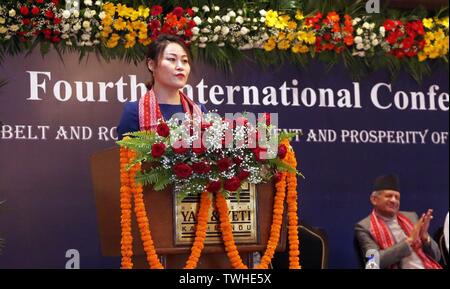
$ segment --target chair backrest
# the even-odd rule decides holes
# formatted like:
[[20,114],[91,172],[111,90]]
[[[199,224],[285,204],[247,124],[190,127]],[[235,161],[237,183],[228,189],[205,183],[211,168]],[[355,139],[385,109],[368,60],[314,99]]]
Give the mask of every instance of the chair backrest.
[[[303,269],[326,269],[328,266],[328,242],[326,234],[323,229],[316,228],[303,224],[298,226],[300,246],[300,263]],[[273,269],[288,269],[289,265],[289,252],[288,249],[283,252],[276,252],[272,262]]]
[[443,267],[444,268],[448,268],[449,251],[447,249],[445,242],[445,237],[443,231],[443,227],[440,227],[437,231],[434,236],[434,238],[438,244],[442,256],[440,262],[440,263]]

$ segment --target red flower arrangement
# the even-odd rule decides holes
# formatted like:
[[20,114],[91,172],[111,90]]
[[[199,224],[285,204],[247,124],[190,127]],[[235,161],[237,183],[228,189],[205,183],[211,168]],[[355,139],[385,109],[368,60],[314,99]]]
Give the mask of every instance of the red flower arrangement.
[[403,22],[399,20],[395,20],[387,19],[383,25],[386,31],[386,36],[385,40],[388,45],[386,45],[388,53],[389,53],[400,59],[404,57],[413,57],[417,56],[418,52],[422,50],[426,43],[424,39],[425,31],[422,21],[418,20],[415,21]]
[[347,46],[351,46],[354,42],[352,20],[351,16],[346,14],[343,19],[345,23],[341,23],[342,18],[334,11],[328,13],[326,17],[323,17],[322,13],[317,12],[315,16],[306,18],[305,23],[308,27],[313,27],[316,31],[316,39],[315,48],[316,52],[329,51],[334,51],[337,53],[341,53]]

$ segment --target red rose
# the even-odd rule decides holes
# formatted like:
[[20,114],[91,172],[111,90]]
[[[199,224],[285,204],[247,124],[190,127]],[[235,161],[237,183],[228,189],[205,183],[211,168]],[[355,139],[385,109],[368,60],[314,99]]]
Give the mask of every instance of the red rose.
[[166,146],[162,143],[156,143],[152,145],[151,153],[154,158],[158,158],[162,156],[164,154]]
[[44,0],[36,0],[37,3],[42,4],[44,3]]
[[220,160],[217,163],[217,165],[220,171],[224,171],[228,170],[231,166],[232,165],[232,161],[228,158],[224,158]]
[[177,141],[172,145],[173,152],[176,154],[184,154],[188,152],[187,144],[182,140],[181,139]]
[[218,181],[213,181],[207,185],[206,189],[208,192],[215,193],[219,191],[221,187],[221,183]]
[[281,172],[277,172],[274,176],[274,180],[275,182],[276,183],[280,182],[282,178],[282,174]]
[[385,21],[383,25],[387,31],[389,31],[393,30],[396,26],[396,22],[393,21],[389,19],[385,20]]
[[202,174],[208,173],[211,169],[210,165],[204,162],[197,162],[192,165],[192,168],[195,173]]
[[191,17],[193,17],[195,13],[194,12],[191,8],[186,8],[186,13]]
[[193,35],[193,33],[191,29],[187,29],[186,31],[185,29],[185,36],[188,37],[192,37]]
[[229,179],[224,182],[224,189],[230,191],[235,191],[239,189],[241,185],[241,182],[239,178],[238,177],[234,177],[230,179]]
[[248,171],[242,171],[238,173],[237,176],[237,177],[242,181],[248,178],[250,174]]
[[26,18],[22,19],[23,26],[24,25],[29,25],[30,23],[30,19]]
[[282,144],[278,146],[278,156],[280,159],[284,159],[285,158],[287,153],[287,149],[285,145],[283,144]]
[[49,10],[45,12],[45,14],[46,18],[51,19],[55,16],[54,15],[52,11]]
[[188,165],[184,163],[178,163],[173,167],[173,171],[177,177],[182,178],[188,178],[192,173],[192,168]]
[[194,27],[196,27],[196,25],[195,21],[191,20],[188,22],[188,28],[192,28],[191,29]]
[[56,17],[55,17],[53,21],[54,24],[56,25],[60,24],[62,20],[60,18]]
[[54,5],[58,5],[59,4],[59,0],[52,0],[52,2]]
[[173,11],[173,14],[178,17],[181,17],[184,13],[184,9],[182,7],[178,6],[179,7],[175,7]]
[[162,13],[163,9],[160,5],[156,5],[152,7],[151,10],[151,15],[156,16],[160,15]]
[[29,8],[25,6],[22,6],[20,9],[20,13],[25,16],[29,14]]
[[170,130],[167,124],[165,123],[161,123],[157,125],[157,134],[160,136],[164,137],[168,137],[170,133]]
[[35,7],[32,8],[31,13],[34,15],[38,15],[40,11],[40,9],[39,8],[35,6]]
[[329,33],[327,33],[324,35],[324,39],[328,41],[331,39],[331,34]]

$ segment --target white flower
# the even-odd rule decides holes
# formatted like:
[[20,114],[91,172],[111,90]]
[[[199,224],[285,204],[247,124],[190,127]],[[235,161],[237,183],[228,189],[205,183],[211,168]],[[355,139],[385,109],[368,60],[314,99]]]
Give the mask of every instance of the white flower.
[[75,31],[77,31],[81,29],[81,26],[79,22],[78,22],[71,28]]
[[244,35],[245,35],[249,32],[251,31],[245,27],[242,27],[240,31],[241,34]]
[[215,10],[216,12],[220,10],[220,7],[218,6],[214,6],[213,10],[214,8],[214,12]]
[[251,20],[255,23],[259,21],[258,20],[257,18],[253,18],[253,20]]
[[242,15],[243,14],[243,10],[242,9],[238,9],[237,13],[238,15]]
[[79,10],[74,10],[73,12],[73,16],[77,18],[79,17]]
[[12,17],[16,16],[16,11],[14,9],[10,9],[12,10],[9,10],[8,14],[11,18]]
[[94,40],[93,43],[95,44],[99,44],[101,42],[98,40]]
[[370,24],[366,22],[365,21],[362,27],[366,29],[369,29],[370,28]]
[[4,39],[7,40],[8,40],[13,36],[9,35],[5,35]]
[[90,21],[86,21],[85,19],[82,24],[83,28],[88,29],[86,28],[90,28]]
[[77,7],[79,6],[79,3],[77,2],[73,2],[72,6],[76,8]]
[[90,38],[90,34],[85,34],[85,33],[81,35],[81,39],[85,41],[90,40],[91,36]]
[[363,34],[363,30],[360,28],[358,28],[356,32],[358,34],[356,35],[360,35]]
[[63,28],[63,32],[65,32],[69,31],[71,27],[70,24],[66,23],[67,24],[64,24]]
[[232,17],[236,17],[236,13],[234,11],[230,11],[229,13],[228,11],[228,16]]
[[216,26],[214,29],[214,33],[217,33],[221,31],[221,26]]
[[18,25],[12,25],[11,27],[10,25],[10,30],[14,32],[18,31],[20,29]]
[[382,26],[379,28],[379,32],[384,36],[385,32],[385,28],[386,27]]
[[364,50],[369,50],[371,48],[370,44],[368,44],[364,46]]
[[221,30],[222,34],[223,36],[224,34],[224,36],[228,34],[230,30],[229,29],[229,28],[225,26],[221,28],[223,29]]
[[0,34],[5,34],[8,30],[6,27],[2,26],[0,26]]
[[194,27],[192,28],[192,32],[194,35],[198,35],[198,34],[200,30],[198,27]]
[[219,37],[217,34],[213,36],[211,40],[213,42],[217,42],[217,41]]
[[364,45],[362,43],[358,43],[356,47],[358,50],[362,50],[364,47]]
[[375,27],[375,23],[371,23],[370,25],[370,29],[374,29]]
[[219,43],[216,45],[219,47],[224,47],[225,45],[225,43],[223,42]]
[[205,27],[201,29],[201,32],[204,33],[210,33],[210,30],[207,28]]
[[208,16],[207,21],[208,23],[212,24],[213,23],[213,19],[209,17]]
[[251,26],[252,30],[257,30],[259,28],[256,26],[252,26],[252,28]]
[[354,20],[357,24],[358,23],[361,21],[361,18],[358,17],[354,18],[353,22]]
[[68,39],[69,37],[69,35],[64,33],[64,34],[61,35],[61,38],[64,39]]
[[357,36],[354,38],[354,42],[357,44],[358,44],[362,43],[362,37],[361,36]]
[[376,38],[376,34],[374,33],[373,32],[370,36],[371,41],[372,40]]
[[4,24],[6,22],[5,18],[1,17],[0,18],[0,24]]
[[227,23],[231,20],[229,15],[224,15],[223,17],[222,15],[222,20]]
[[87,6],[92,6],[92,0],[84,0],[84,4]]
[[206,46],[206,44],[205,43],[202,43],[198,44],[198,47],[201,48],[205,48]]
[[84,17],[86,18],[90,18],[94,15],[91,15],[91,10],[88,8],[87,8],[84,13]]
[[244,20],[243,17],[239,16],[234,20],[238,23],[241,24],[243,24]]
[[68,19],[69,18],[71,14],[69,10],[64,10],[62,14],[62,15],[64,19]]
[[260,20],[261,23],[265,23],[266,18],[265,17],[261,17]]
[[192,11],[196,13],[199,11],[199,8],[194,6],[193,8],[192,6]]
[[95,3],[96,6],[101,6],[102,5],[102,1],[97,0]]
[[266,17],[264,16],[268,13],[264,10],[260,10],[259,13],[261,16]]
[[102,21],[106,16],[106,15],[105,11],[103,11],[99,13],[99,17]]
[[71,41],[67,41],[64,43],[68,46],[72,46],[72,42]]
[[199,41],[203,43],[207,42],[208,40],[208,38],[204,36],[203,36],[199,38]]
[[193,19],[196,24],[196,25],[200,25],[202,22],[201,18],[197,16],[195,17],[193,18],[195,19]]
[[221,21],[221,17],[217,15],[214,17],[214,20],[219,21]]
[[206,12],[210,12],[210,10],[208,6],[206,5],[205,4],[202,8],[203,11]]
[[377,39],[373,39],[372,41],[372,45],[375,46],[376,46],[380,43],[379,42]]

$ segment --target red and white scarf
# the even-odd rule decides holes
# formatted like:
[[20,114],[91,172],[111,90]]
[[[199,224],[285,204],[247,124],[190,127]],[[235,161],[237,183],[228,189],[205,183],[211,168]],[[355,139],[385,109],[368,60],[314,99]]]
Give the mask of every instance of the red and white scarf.
[[[390,247],[394,245],[395,243],[394,239],[388,227],[382,218],[378,217],[375,213],[375,211],[373,211],[370,219],[371,233],[380,248],[383,250]],[[424,253],[421,247],[412,248],[420,259],[425,269],[442,269],[442,267],[435,261]],[[408,237],[410,236],[413,229],[414,225],[409,219],[399,212],[397,215],[397,219],[400,226]]]
[[[155,131],[157,126],[160,119],[164,121],[157,98],[152,88],[145,95],[140,98],[139,103],[139,123],[141,131]],[[179,91],[181,103],[185,112],[192,116],[193,113],[194,116],[201,116],[201,108],[197,105],[188,97],[181,91]]]

